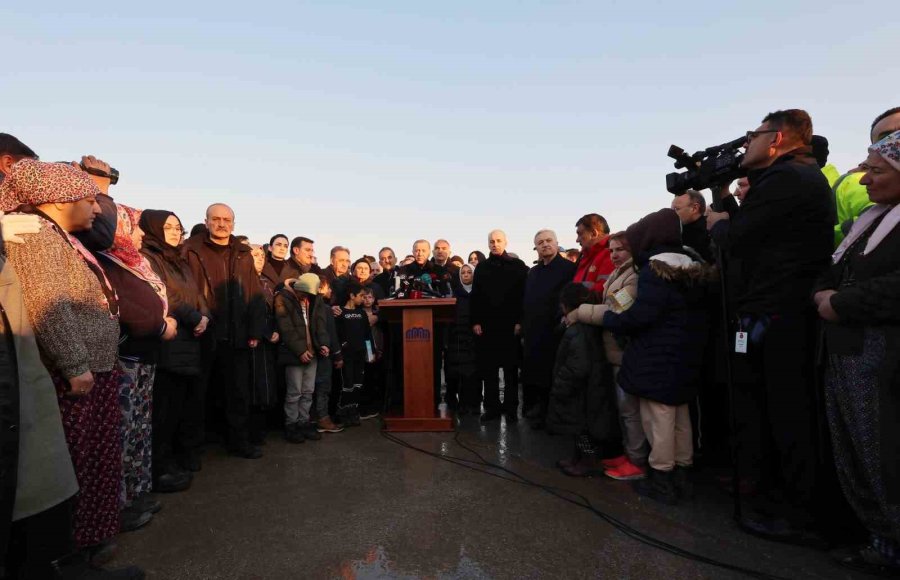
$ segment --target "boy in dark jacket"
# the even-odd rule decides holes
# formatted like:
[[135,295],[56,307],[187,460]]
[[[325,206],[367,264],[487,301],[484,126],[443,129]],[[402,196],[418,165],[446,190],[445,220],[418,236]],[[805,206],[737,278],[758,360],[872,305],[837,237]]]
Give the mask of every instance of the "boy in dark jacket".
[[[332,420],[329,413],[329,406],[333,381],[333,369],[342,369],[343,363],[340,341],[334,315],[326,315],[327,323],[329,354],[325,355],[317,354],[318,359],[315,380],[315,391],[314,396],[317,419],[317,433],[338,433],[343,431],[343,427]],[[318,295],[326,305],[330,304],[332,296],[330,283],[326,277],[320,274],[319,279]]]
[[362,307],[364,298],[363,287],[357,280],[351,280],[347,285],[346,291],[348,297],[340,315],[336,318],[343,356],[342,385],[337,414],[345,425],[358,426],[360,422],[359,405],[359,396],[363,385],[364,367],[367,361],[367,341],[371,349],[372,339],[371,329],[366,312]]
[[[574,322],[567,327],[558,347],[555,361],[546,422],[547,432],[573,436],[575,440],[575,459],[557,462],[565,474],[572,476],[598,475],[603,473],[601,457],[614,457],[621,452],[616,405],[609,378],[603,375],[609,370],[605,364],[601,336],[597,329],[589,325]],[[573,282],[563,287],[560,293],[561,309],[567,316],[591,299],[592,291],[582,284]]]
[[327,319],[331,314],[322,299],[317,295],[319,280],[317,275],[308,273],[301,276],[289,288],[285,287],[276,294],[274,305],[276,318],[281,335],[281,361],[285,367],[286,378],[285,415],[285,438],[292,443],[302,443],[305,439],[317,440],[322,437],[308,419],[315,387],[317,354],[327,358],[329,351],[329,336],[327,328]]

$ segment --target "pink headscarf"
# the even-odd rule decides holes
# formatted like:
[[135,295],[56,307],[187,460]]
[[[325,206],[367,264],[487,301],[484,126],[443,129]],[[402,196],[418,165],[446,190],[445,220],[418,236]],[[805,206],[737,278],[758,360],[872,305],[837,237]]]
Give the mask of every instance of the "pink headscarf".
[[167,313],[168,304],[165,285],[150,265],[146,258],[139,252],[132,240],[132,234],[138,226],[141,210],[117,203],[117,227],[112,247],[103,254],[139,278],[149,283],[161,300]]

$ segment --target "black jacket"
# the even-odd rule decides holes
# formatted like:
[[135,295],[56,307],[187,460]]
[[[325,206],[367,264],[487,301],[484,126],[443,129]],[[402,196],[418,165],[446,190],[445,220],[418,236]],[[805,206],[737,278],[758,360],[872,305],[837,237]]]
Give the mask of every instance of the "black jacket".
[[706,216],[702,216],[696,221],[682,226],[682,237],[683,245],[692,249],[708,264],[714,264],[716,260],[712,247],[712,240],[707,228],[707,221]]
[[713,238],[726,253],[727,290],[732,312],[738,314],[793,314],[808,308],[811,289],[815,280],[828,266],[833,248],[834,205],[833,195],[826,179],[811,156],[803,149],[781,156],[768,168],[749,172],[750,189],[741,207],[730,197],[722,201],[731,219],[719,222],[713,229]]
[[[833,266],[817,281],[816,290],[833,289],[838,291],[831,299],[831,305],[840,318],[840,323],[825,323],[826,346],[830,354],[860,354],[862,350],[866,328],[876,328],[884,334],[886,355],[880,364],[878,383],[879,440],[885,489],[892,504],[900,501],[900,360],[896,355],[900,350],[900,227],[895,227],[872,252],[865,256],[845,256],[842,262]],[[841,285],[842,274],[848,259],[852,268],[853,285]]]
[[175,339],[163,342],[159,353],[158,368],[178,375],[197,376],[201,371],[200,338],[194,337],[193,330],[200,323],[203,316],[210,317],[204,294],[194,277],[186,259],[174,248],[164,247],[145,236],[141,251],[157,274],[165,284],[169,306],[169,315],[179,323]]
[[325,271],[316,264],[311,264],[308,270],[304,271],[300,264],[296,262],[293,258],[289,258],[286,262],[279,276],[279,281],[282,283],[289,279],[296,279],[305,273],[312,273],[318,275],[322,275]]
[[249,339],[263,340],[265,320],[265,303],[249,246],[240,242],[232,236],[227,253],[222,253],[207,236],[193,236],[184,243],[184,252],[194,277],[205,293],[205,298],[213,314],[212,329],[218,340],[227,340],[233,348],[247,349]]
[[453,323],[449,324],[447,332],[448,339],[445,360],[445,370],[448,384],[457,384],[457,392],[461,392],[459,382],[474,376],[477,371],[477,363],[475,347],[475,336],[473,332],[470,313],[470,295],[460,284],[455,291],[456,304]]
[[574,278],[576,267],[574,263],[558,255],[548,265],[539,262],[528,271],[525,284],[523,303],[522,328],[524,341],[523,380],[527,384],[538,385],[548,388],[559,338],[558,329],[562,315],[559,304],[559,294],[562,288]]
[[481,325],[483,333],[478,342],[479,356],[483,357],[484,362],[497,363],[504,365],[516,364],[518,341],[514,333],[514,326],[522,321],[525,280],[529,269],[521,260],[510,257],[506,252],[499,256],[493,254],[476,268],[471,296],[471,313],[473,325]]

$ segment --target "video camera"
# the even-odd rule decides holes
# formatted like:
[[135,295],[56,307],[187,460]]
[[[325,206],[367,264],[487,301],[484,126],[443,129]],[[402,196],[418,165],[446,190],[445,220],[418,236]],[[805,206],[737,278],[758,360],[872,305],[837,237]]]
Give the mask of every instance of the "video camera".
[[681,195],[688,189],[701,190],[714,186],[727,184],[736,179],[745,176],[746,172],[741,167],[741,163],[745,154],[739,151],[745,144],[747,140],[746,135],[732,141],[705,149],[689,155],[682,149],[675,145],[671,145],[667,154],[670,158],[675,159],[675,169],[681,169],[685,167],[686,171],[681,173],[675,172],[666,175],[666,190],[675,195]]

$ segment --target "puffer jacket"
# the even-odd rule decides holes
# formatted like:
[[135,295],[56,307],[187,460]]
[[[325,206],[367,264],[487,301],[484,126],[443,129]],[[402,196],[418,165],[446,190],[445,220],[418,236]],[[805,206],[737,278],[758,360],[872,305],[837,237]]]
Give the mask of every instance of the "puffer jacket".
[[[613,272],[607,281],[602,294],[602,304],[607,306],[615,312],[622,312],[628,309],[632,304],[637,295],[638,276],[633,261],[630,259]],[[607,360],[613,365],[621,367],[622,361],[624,340],[620,345],[620,340],[610,330],[603,330],[603,344]],[[631,300],[626,299],[623,291]]]
[[624,391],[639,397],[674,406],[689,403],[696,395],[696,391],[703,364],[703,354],[707,339],[707,312],[705,302],[715,277],[715,267],[701,264],[682,254],[668,252],[653,255],[642,267],[638,275],[638,295],[632,307],[621,313],[615,313],[604,305],[582,305],[577,312],[577,321],[603,326],[606,330],[629,336],[617,382]]

